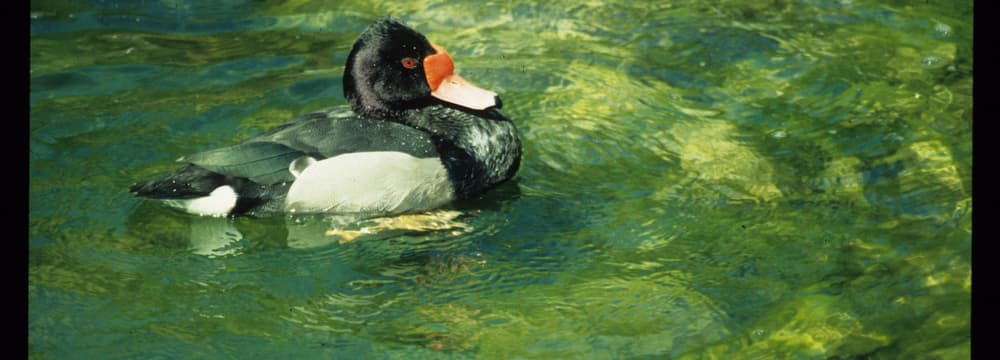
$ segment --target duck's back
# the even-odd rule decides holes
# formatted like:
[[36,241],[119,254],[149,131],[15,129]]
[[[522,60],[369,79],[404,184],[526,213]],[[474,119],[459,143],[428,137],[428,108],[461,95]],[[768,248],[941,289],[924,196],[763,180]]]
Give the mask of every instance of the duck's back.
[[[224,205],[212,205],[211,209],[231,207],[230,214],[253,212],[275,212],[283,210],[286,193],[296,179],[295,166],[308,163],[300,160],[321,161],[342,155],[372,153],[401,153],[417,159],[438,157],[437,151],[428,133],[405,125],[384,120],[363,118],[352,112],[348,105],[321,110],[301,116],[240,144],[197,153],[177,159],[190,165],[164,178],[134,185],[131,190],[138,195],[151,198],[175,200],[171,204],[193,212],[208,214],[215,211],[190,209],[220,194],[230,194],[229,190],[218,192],[220,188],[227,187],[240,196],[235,199],[212,200],[213,204],[221,201]],[[372,157],[354,157],[360,159],[372,159]]]
[[437,152],[429,134],[409,126],[398,123],[380,119],[363,118],[353,112],[350,107],[345,105],[321,110],[301,116],[247,141],[248,143],[265,142],[280,144],[302,152],[307,155],[323,158],[349,153],[362,152],[387,151],[402,152],[419,158],[436,157]]

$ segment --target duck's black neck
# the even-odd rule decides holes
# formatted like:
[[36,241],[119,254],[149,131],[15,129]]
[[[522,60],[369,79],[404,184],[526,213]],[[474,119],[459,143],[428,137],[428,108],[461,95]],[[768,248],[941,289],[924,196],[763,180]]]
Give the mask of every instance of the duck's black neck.
[[467,198],[493,187],[514,176],[520,164],[521,146],[514,124],[495,109],[489,109],[482,111],[469,112],[440,105],[436,105],[408,111],[401,121],[406,124],[430,132],[453,184],[458,198]]
[[346,99],[355,113],[364,117],[380,119],[400,119],[406,116],[408,111],[414,109],[433,105],[434,99],[429,97],[415,100],[407,100],[401,99],[393,101],[393,100],[381,98],[369,88],[361,86],[357,86],[357,81],[369,81],[364,79],[357,79],[348,72],[345,72],[345,76],[343,80],[344,92],[345,99]]

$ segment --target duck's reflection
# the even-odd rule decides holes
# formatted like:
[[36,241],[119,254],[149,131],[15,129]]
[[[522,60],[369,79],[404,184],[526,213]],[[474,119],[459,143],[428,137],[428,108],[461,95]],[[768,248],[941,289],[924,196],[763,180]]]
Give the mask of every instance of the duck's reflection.
[[346,215],[278,215],[270,217],[249,217],[227,218],[197,216],[184,213],[155,202],[143,202],[127,220],[127,232],[149,244],[164,248],[183,249],[194,254],[210,257],[232,256],[251,251],[279,248],[307,249],[392,238],[404,235],[433,235],[458,236],[473,231],[471,221],[484,209],[497,208],[517,197],[519,191],[516,185],[496,188],[495,196],[458,204],[452,210],[437,210],[428,212],[387,217],[374,217],[362,214]]
[[231,255],[237,254],[240,249],[238,243],[244,238],[242,233],[235,227],[231,221],[221,218],[200,217],[191,220],[190,231],[190,238],[191,240],[189,250],[194,254],[212,257]]
[[[194,254],[212,257],[237,255],[247,250],[247,246],[280,247],[303,249],[391,238],[402,235],[425,234],[461,235],[473,229],[467,220],[476,213],[451,210],[440,210],[423,213],[401,215],[390,217],[311,215],[291,215],[268,218],[229,218],[207,217],[184,214],[157,204],[142,205],[130,219],[129,233],[152,243],[167,244],[172,248],[179,248],[186,242],[186,249]],[[149,214],[156,213],[157,222],[138,220],[145,217]]]

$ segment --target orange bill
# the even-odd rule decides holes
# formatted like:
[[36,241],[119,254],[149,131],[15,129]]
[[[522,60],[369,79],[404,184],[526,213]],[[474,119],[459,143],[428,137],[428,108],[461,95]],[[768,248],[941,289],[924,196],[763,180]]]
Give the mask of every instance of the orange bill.
[[424,68],[427,81],[431,89],[431,95],[440,100],[476,110],[483,110],[496,105],[495,98],[497,93],[477,87],[468,82],[454,73],[454,64],[451,58],[445,50],[437,45],[432,44],[437,53],[424,57]]

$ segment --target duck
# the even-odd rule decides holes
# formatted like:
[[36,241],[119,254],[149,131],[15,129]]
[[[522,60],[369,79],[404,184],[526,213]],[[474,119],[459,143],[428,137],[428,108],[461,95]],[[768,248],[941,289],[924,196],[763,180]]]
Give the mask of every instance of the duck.
[[342,78],[345,103],[302,115],[235,145],[182,156],[176,160],[184,165],[177,170],[158,179],[133,184],[128,191],[141,198],[158,200],[192,214],[219,217],[247,215],[332,213],[381,216],[432,210],[455,201],[477,196],[514,177],[521,163],[521,144],[515,124],[500,112],[502,103],[497,93],[476,86],[454,73],[454,61],[445,49],[428,41],[424,35],[395,19],[386,16],[375,21],[360,34],[347,57]]

